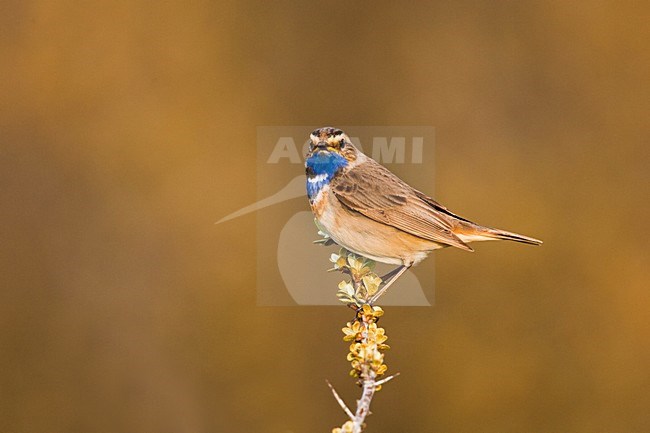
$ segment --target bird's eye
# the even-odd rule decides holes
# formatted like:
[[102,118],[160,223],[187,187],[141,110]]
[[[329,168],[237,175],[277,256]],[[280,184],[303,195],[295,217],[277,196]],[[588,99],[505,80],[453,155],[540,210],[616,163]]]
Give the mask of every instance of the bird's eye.
[[343,139],[342,138],[339,142],[339,145],[341,149],[344,148],[345,144],[345,140]]

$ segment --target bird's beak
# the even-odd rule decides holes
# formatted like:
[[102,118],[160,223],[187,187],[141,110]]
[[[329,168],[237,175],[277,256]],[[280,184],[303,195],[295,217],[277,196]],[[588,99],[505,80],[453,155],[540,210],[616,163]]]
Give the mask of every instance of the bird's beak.
[[326,142],[322,141],[319,142],[313,146],[312,152],[313,154],[321,152],[331,152],[335,149],[330,148]]

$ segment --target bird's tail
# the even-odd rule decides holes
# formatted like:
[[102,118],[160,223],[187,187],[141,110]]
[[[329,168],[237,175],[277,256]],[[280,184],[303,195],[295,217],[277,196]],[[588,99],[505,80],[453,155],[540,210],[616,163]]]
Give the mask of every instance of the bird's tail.
[[492,240],[507,240],[534,245],[542,245],[542,241],[534,238],[506,231],[502,230],[485,227],[474,224],[469,224],[463,223],[453,231],[459,238],[465,242],[483,241]]
[[535,245],[541,245],[543,242],[540,240],[530,237],[506,231],[495,229],[488,229],[488,233],[493,237],[497,239],[504,240],[509,240],[528,244]]

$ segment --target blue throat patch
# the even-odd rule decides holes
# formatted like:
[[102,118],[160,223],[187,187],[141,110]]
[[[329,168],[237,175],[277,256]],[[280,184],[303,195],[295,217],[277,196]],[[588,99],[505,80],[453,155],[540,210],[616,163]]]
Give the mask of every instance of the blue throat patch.
[[344,157],[337,153],[319,151],[306,160],[307,182],[307,192],[309,199],[313,199],[323,187],[329,183],[338,170],[348,165],[348,161]]

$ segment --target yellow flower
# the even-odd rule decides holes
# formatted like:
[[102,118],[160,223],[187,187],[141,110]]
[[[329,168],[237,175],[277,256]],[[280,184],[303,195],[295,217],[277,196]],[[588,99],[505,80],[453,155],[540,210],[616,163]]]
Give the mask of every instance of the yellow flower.
[[339,290],[350,296],[354,296],[355,292],[354,287],[352,283],[348,281],[341,281],[338,286]]
[[339,427],[333,429],[331,433],[353,433],[354,425],[352,421],[347,421],[347,422],[343,424],[343,426],[339,428]]
[[370,296],[374,295],[377,291],[382,281],[376,274],[372,273],[362,277],[362,282],[365,287],[367,292]]
[[362,277],[367,274],[371,272],[374,266],[374,262],[364,258],[360,258],[350,253],[347,258],[348,266],[353,273],[356,273],[357,277]]
[[356,321],[351,324],[348,322],[346,327],[343,328],[342,331],[345,334],[343,338],[344,341],[352,341],[358,339],[361,331],[361,324]]
[[346,266],[346,257],[345,250],[341,249],[338,254],[334,253],[332,253],[330,257],[330,261],[334,264],[334,270],[338,270]]

